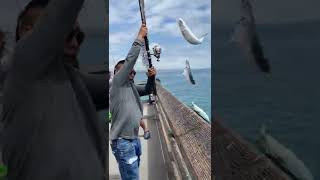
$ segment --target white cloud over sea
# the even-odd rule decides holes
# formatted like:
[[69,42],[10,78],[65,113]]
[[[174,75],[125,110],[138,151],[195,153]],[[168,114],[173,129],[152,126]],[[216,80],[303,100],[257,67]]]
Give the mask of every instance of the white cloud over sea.
[[[185,60],[188,59],[192,68],[211,68],[211,1],[207,0],[191,0],[187,1],[183,0],[145,0],[145,11],[147,19],[147,24],[149,31],[148,37],[151,45],[154,43],[160,44],[162,48],[161,61],[157,62],[153,59],[154,65],[159,69],[183,69],[185,64]],[[115,63],[119,60],[125,58],[131,45],[135,38],[141,24],[141,20],[138,1],[136,0],[109,0],[109,56],[110,68],[113,68]],[[208,33],[204,41],[201,45],[192,45],[185,41],[182,36],[176,22],[178,18],[183,18],[192,31],[198,36]],[[135,69],[144,69],[140,57]]]

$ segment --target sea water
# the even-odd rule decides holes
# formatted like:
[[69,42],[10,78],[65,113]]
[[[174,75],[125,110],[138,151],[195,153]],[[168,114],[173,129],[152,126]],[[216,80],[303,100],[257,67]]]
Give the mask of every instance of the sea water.
[[[196,84],[192,85],[189,81],[188,82],[182,74],[184,69],[165,70],[157,70],[157,76],[156,78],[160,79],[162,86],[175,96],[180,101],[190,107],[193,102],[202,109],[203,109],[206,114],[211,118],[211,69],[193,69],[192,72]],[[136,81],[146,81],[147,79],[145,72],[139,71],[136,76]]]
[[251,142],[256,141],[260,128],[265,123],[267,127],[267,131],[281,143],[291,150],[301,159],[314,175],[314,179],[320,179],[320,163],[319,159],[320,145],[319,137],[320,133],[319,129],[320,125],[320,86],[319,82],[320,74],[320,55],[319,51],[320,35],[320,23],[310,23],[302,23],[283,25],[279,24],[269,25],[257,25],[261,43],[264,48],[264,52],[271,65],[271,75],[267,76],[258,69],[254,62],[249,61],[243,57],[242,52],[232,44],[228,43],[232,30],[232,25],[224,27],[217,25],[214,31],[214,76],[214,89],[213,93],[214,99],[214,114],[219,116],[223,124],[232,129]]

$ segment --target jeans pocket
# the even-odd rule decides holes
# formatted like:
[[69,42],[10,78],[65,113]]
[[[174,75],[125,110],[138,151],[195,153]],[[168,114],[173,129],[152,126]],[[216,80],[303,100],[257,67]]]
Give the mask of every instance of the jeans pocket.
[[120,140],[119,140],[117,144],[117,148],[116,148],[118,152],[121,157],[128,156],[136,155],[135,154],[135,152],[133,144],[130,141],[122,139]]
[[126,149],[130,147],[131,146],[131,142],[129,140],[123,139],[118,139],[116,144],[116,148],[119,149]]
[[117,153],[120,161],[125,163],[128,164],[132,164],[138,160],[137,151],[136,147],[135,146],[135,141],[131,141],[122,139],[117,143]]

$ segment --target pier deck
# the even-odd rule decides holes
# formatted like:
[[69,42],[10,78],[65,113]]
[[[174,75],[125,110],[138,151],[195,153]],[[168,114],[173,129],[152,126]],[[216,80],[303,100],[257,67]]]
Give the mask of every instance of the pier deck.
[[[156,103],[151,105],[146,102],[143,103],[144,118],[151,132],[151,138],[147,141],[141,138],[143,152],[141,157],[140,176],[140,180],[168,180],[175,179],[180,180],[196,179],[207,180],[211,179],[211,125],[204,120],[188,107],[179,101],[158,83],[157,88],[158,94],[156,98]],[[109,146],[109,179],[113,180],[120,179],[117,163]],[[142,131],[139,132],[142,136]]]
[[[255,148],[241,137],[227,128],[223,127],[221,121],[215,120],[210,124],[205,121],[186,105],[181,102],[158,83],[157,84],[157,91],[156,104],[150,105],[144,101],[144,117],[152,134],[152,138],[147,141],[141,138],[143,150],[140,170],[141,176],[141,180],[168,180],[174,179],[181,180],[187,180],[192,179],[207,180],[211,179],[216,180],[290,180],[291,178],[286,174],[264,155],[255,150]],[[110,179],[120,179],[118,166],[109,148],[109,165]],[[211,144],[213,149],[211,150]],[[211,160],[213,161],[211,166]]]

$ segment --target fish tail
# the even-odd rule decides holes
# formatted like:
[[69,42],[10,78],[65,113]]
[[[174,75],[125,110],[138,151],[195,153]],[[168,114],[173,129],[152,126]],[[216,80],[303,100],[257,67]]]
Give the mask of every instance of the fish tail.
[[206,33],[200,36],[201,37],[203,38],[208,35],[208,33]]
[[208,34],[209,33],[206,33],[200,36],[202,38],[198,39],[202,42],[204,39]]

